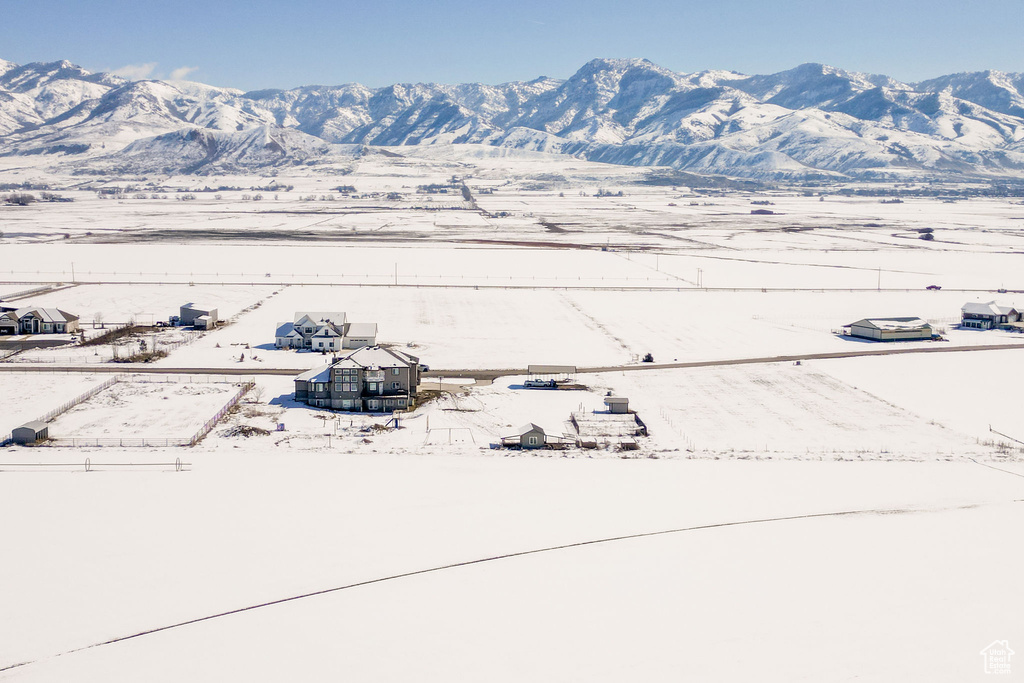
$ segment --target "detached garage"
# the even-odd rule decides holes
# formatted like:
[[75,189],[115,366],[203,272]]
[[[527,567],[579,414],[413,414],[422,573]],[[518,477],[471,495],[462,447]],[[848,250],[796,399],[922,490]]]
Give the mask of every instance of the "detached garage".
[[48,424],[40,421],[32,421],[16,428],[12,432],[12,438],[15,443],[20,444],[32,444],[39,440],[48,438]]
[[933,330],[930,324],[922,319],[915,317],[895,317],[887,318],[862,319],[846,326],[851,336],[880,341],[915,340],[930,340],[933,336]]

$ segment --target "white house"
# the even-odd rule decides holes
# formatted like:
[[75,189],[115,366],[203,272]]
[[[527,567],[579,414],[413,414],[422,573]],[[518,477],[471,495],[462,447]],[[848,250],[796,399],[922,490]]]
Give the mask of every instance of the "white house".
[[333,352],[345,349],[354,349],[376,345],[377,323],[348,323],[345,312],[296,312],[293,321],[278,323],[275,334],[275,347],[280,348],[295,348],[326,352]]
[[961,310],[962,314],[961,327],[972,329],[990,329],[1013,324],[1021,321],[1022,313],[1013,307],[997,304],[994,300],[986,303],[974,302],[965,303]]

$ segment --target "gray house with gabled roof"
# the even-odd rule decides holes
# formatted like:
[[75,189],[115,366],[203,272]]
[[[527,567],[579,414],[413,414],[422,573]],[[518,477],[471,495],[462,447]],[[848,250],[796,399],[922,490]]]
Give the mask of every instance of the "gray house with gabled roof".
[[420,379],[419,358],[377,345],[354,350],[331,364],[302,373],[295,380],[295,399],[313,406],[355,412],[387,412],[413,408]]

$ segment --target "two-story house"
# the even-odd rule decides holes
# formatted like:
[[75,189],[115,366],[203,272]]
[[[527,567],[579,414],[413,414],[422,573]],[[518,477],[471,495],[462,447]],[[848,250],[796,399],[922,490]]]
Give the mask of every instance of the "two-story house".
[[275,335],[275,347],[283,348],[309,349],[314,351],[333,352],[345,349],[355,349],[376,344],[377,327],[376,323],[348,323],[345,312],[296,312],[292,323],[278,323]]
[[413,408],[420,379],[419,358],[401,352],[376,346],[369,346],[355,350],[327,366],[311,370],[295,378],[295,399],[316,407],[358,412],[384,412]]

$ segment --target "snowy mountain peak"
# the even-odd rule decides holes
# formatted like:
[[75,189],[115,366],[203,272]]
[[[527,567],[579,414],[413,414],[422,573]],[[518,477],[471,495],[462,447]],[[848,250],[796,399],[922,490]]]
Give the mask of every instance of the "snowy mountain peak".
[[786,178],[838,174],[867,179],[894,174],[1020,177],[1024,167],[1024,75],[991,71],[952,75],[908,85],[886,76],[849,71],[818,63],[806,63],[780,73],[750,76],[720,69],[682,75],[643,59],[593,59],[565,80],[544,77],[496,85],[404,83],[375,88],[354,84],[243,92],[186,81],[129,81],[110,74],[92,74],[66,61],[21,66],[0,60],[0,147],[5,155],[58,155],[63,165],[72,156],[79,171],[208,173],[301,163],[319,163],[346,153],[331,143],[370,145],[483,144],[573,155],[613,163],[672,166],[685,171],[762,178]]

